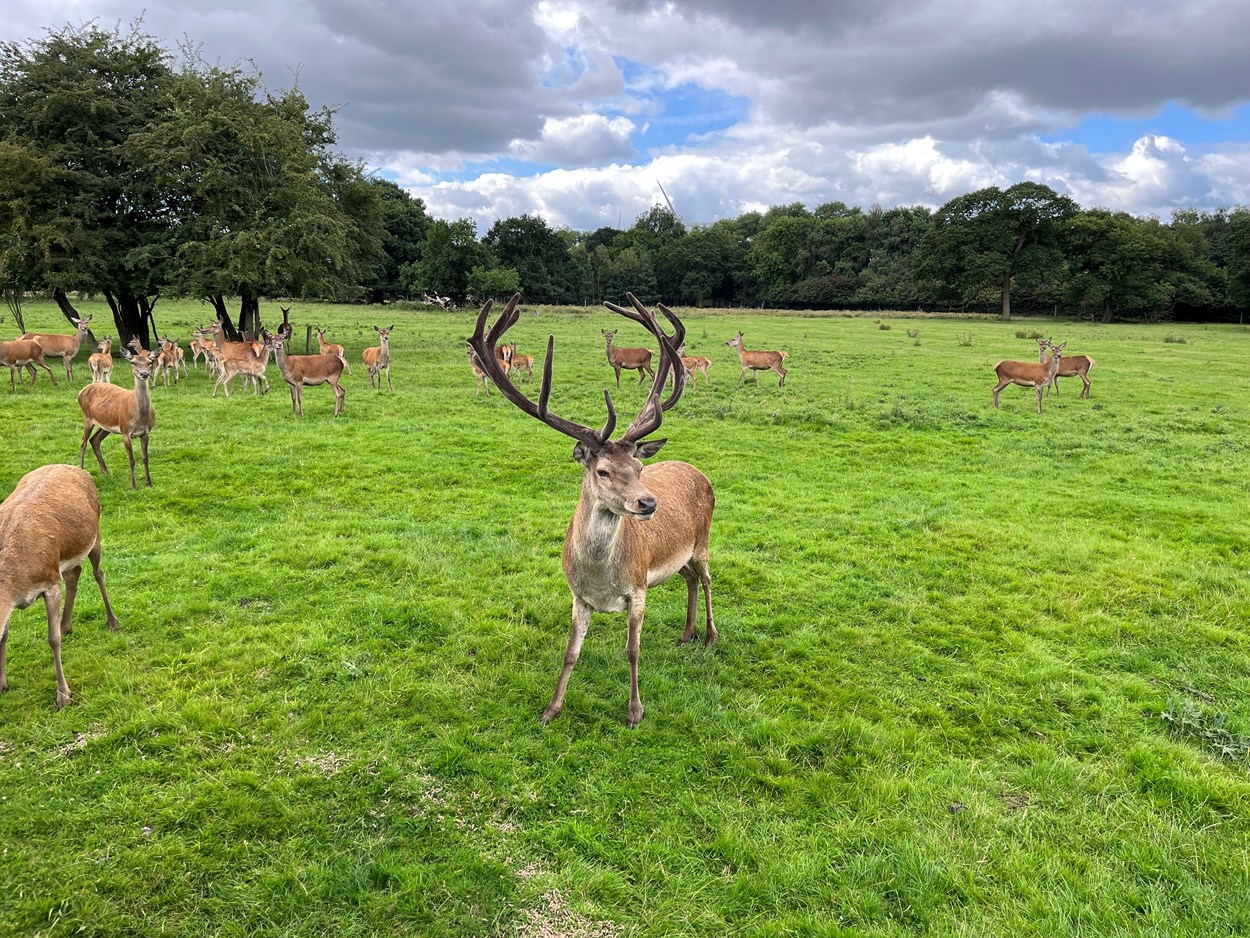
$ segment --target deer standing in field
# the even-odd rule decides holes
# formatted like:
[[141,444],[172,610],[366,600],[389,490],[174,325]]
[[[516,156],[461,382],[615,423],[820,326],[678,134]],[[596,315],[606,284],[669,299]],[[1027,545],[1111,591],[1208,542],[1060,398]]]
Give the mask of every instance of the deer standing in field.
[[371,387],[374,387],[374,380],[378,381],[376,386],[379,391],[381,387],[381,372],[385,370],[389,389],[393,391],[393,387],[391,383],[390,368],[391,359],[389,347],[389,336],[393,329],[393,325],[383,329],[374,325],[375,331],[379,333],[380,346],[363,349],[362,357],[366,367]]
[[14,375],[15,371],[20,375],[23,367],[30,372],[33,390],[37,378],[36,365],[47,371],[54,386],[56,386],[55,376],[46,363],[43,350],[39,344],[32,340],[16,340],[0,341],[0,367],[6,366],[10,369],[11,393],[15,393],[16,387]]
[[79,392],[78,402],[83,415],[83,436],[80,447],[80,467],[84,467],[86,447],[89,441],[95,454],[102,474],[109,474],[100,447],[101,442],[110,432],[121,435],[129,460],[131,487],[136,490],[135,463],[132,439],[139,436],[146,486],[151,487],[148,447],[149,435],[156,422],[151,400],[149,381],[151,377],[154,357],[151,352],[143,351],[132,353],[122,346],[121,352],[133,367],[134,390],[127,390],[111,384],[89,384]]
[[783,367],[783,363],[789,352],[773,350],[746,350],[743,345],[743,337],[744,333],[740,331],[735,338],[725,343],[725,346],[736,347],[741,366],[741,370],[738,385],[740,386],[746,374],[750,371],[754,373],[756,386],[759,387],[759,371],[764,370],[771,370],[779,374],[779,387],[784,387],[787,370]]
[[73,320],[77,331],[72,335],[33,333],[22,334],[21,339],[38,342],[45,356],[50,357],[60,356],[64,363],[68,382],[72,383],[72,360],[77,354],[87,334],[92,316]]
[[158,339],[159,347],[156,362],[156,370],[161,374],[164,386],[169,387],[169,371],[173,371],[175,385],[179,377],[179,362],[181,355],[181,349],[176,342],[170,340],[166,335]]
[[1008,360],[1000,361],[994,368],[999,381],[993,390],[993,404],[996,410],[999,406],[999,394],[1002,389],[1011,384],[1034,388],[1036,392],[1038,414],[1042,414],[1042,404],[1043,390],[1054,378],[1059,368],[1063,350],[1067,343],[1054,348],[1051,356],[1047,361],[1039,363]]
[[622,369],[638,371],[640,385],[645,380],[645,376],[649,374],[654,378],[654,372],[651,367],[652,353],[649,348],[619,348],[614,346],[614,338],[618,330],[600,330],[606,341],[606,354],[608,362],[614,368],[618,389],[620,385],[620,377]]
[[516,350],[516,342],[510,343],[510,363],[512,371],[525,371],[527,381],[532,380],[534,361],[533,356],[526,354],[519,354]]
[[[580,497],[563,545],[563,569],[573,596],[572,625],[562,668],[554,693],[541,719],[545,725],[560,714],[572,669],[577,662],[593,611],[628,612],[627,656],[630,672],[629,727],[636,727],[645,715],[638,688],[640,640],[648,589],[680,573],[688,589],[686,627],[680,639],[684,643],[697,637],[697,591],[702,584],[706,610],[705,645],[717,641],[711,605],[708,547],[714,502],[712,486],[701,472],[685,462],[669,461],[643,466],[639,459],[653,456],[667,440],[642,440],[659,429],[664,415],[679,399],[686,385],[675,348],[684,340],[685,327],[662,303],[659,308],[673,325],[674,335],[666,335],[654,314],[628,293],[632,309],[605,303],[611,310],[644,325],[660,343],[660,364],[645,405],[619,440],[611,440],[617,417],[608,390],[604,390],[608,422],[598,431],[549,412],[554,338],[549,338],[539,400],[535,403],[515,387],[493,355],[498,342],[517,320],[520,294],[513,295],[488,333],[485,326],[493,303],[486,301],[469,344],[502,394],[522,411],[575,440],[572,457],[584,467]],[[661,400],[670,370],[674,371],[674,387],[667,399]]]
[[710,383],[709,369],[711,363],[709,358],[701,356],[686,356],[684,344],[677,349],[682,365],[690,379],[691,388],[697,386],[697,375],[701,373],[706,383]]
[[[345,356],[344,349],[341,344],[331,343],[326,342],[324,330],[317,327],[315,330],[317,337],[321,354],[334,354],[338,356],[342,362],[345,370],[350,374],[350,367]],[[282,335],[281,328],[278,335]]]
[[216,347],[219,373],[211,396],[215,398],[219,386],[224,388],[228,399],[230,395],[229,382],[238,374],[252,378],[254,394],[258,393],[260,380],[264,382],[264,392],[268,393],[269,385],[265,372],[272,349],[272,344],[263,341],[223,342],[224,327],[216,320],[208,328],[213,334]]
[[488,396],[490,396],[491,381],[485,370],[481,366],[480,361],[471,343],[466,343],[468,359],[475,377],[475,397],[479,396],[483,385]]
[[193,354],[193,364],[198,370],[200,357],[203,356],[210,375],[215,372],[217,361],[217,347],[210,330],[196,329],[193,333],[193,338],[189,344]]
[[[1091,383],[1088,377],[1088,373],[1095,363],[1094,358],[1083,355],[1064,355],[1055,377],[1051,383],[1057,396],[1059,396],[1059,387],[1057,378],[1075,376],[1080,377],[1083,383],[1082,398],[1089,399]],[[1044,364],[1047,360],[1047,353],[1054,349],[1053,343],[1047,338],[1040,352],[1040,361]],[[1047,396],[1051,387],[1047,387]],[[1042,345],[1041,339],[1038,345]]]
[[111,354],[111,348],[112,342],[111,338],[107,337],[101,341],[99,350],[91,355],[88,361],[92,376],[92,383],[111,383],[111,377],[113,369],[113,360]]
[[111,607],[101,566],[101,545],[99,533],[100,504],[97,490],[89,474],[77,467],[51,464],[31,471],[21,478],[12,494],[0,504],[0,692],[7,691],[6,652],[9,624],[13,609],[26,609],[42,596],[44,600],[48,631],[56,675],[56,707],[62,710],[72,699],[64,674],[61,657],[61,637],[72,632],[72,614],[83,561],[89,559],[103,600],[109,629],[119,631],[119,623]]
[[345,363],[340,354],[329,352],[317,355],[287,356],[281,334],[267,338],[273,347],[279,369],[290,389],[293,412],[302,417],[302,391],[304,386],[314,386],[327,383],[331,386],[335,397],[334,417],[339,416],[345,402],[345,389],[339,384]]

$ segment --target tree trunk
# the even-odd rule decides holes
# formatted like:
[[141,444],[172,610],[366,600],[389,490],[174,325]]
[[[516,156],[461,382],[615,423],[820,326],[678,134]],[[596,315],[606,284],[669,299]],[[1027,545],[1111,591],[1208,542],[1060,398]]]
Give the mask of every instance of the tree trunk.
[[1012,275],[1008,272],[1003,274],[1001,301],[1000,320],[1008,322],[1011,318],[1011,304],[1010,295]]
[[215,318],[222,326],[224,340],[236,342],[242,340],[235,327],[224,299],[220,293],[205,298],[213,308]]
[[245,340],[254,340],[260,336],[262,325],[259,312],[259,298],[250,288],[244,287],[241,292],[240,303],[240,313],[238,323],[238,330],[244,336]]
[[103,293],[112,311],[120,346],[127,346],[132,339],[137,338],[144,349],[152,349],[151,341],[156,332],[152,308],[155,301],[150,302],[146,296],[138,297],[126,292],[116,293],[106,288]]
[[1104,301],[1104,305],[1101,322],[1105,323],[1112,323],[1113,311],[1109,298]]
[[[66,293],[58,288],[53,290],[53,297],[62,313],[76,330],[76,322],[81,316],[70,302]],[[92,349],[98,349],[99,344],[91,330],[87,330],[86,339],[90,344]]]
[[19,335],[23,334],[27,331],[25,327],[22,305],[22,291],[15,289],[5,289],[4,293],[6,303],[14,319]]

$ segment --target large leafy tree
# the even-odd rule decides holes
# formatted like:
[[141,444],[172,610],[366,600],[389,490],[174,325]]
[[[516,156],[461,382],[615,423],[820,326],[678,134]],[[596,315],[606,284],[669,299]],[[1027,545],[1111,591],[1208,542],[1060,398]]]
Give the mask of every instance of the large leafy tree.
[[539,216],[529,214],[500,220],[494,223],[482,241],[501,267],[514,269],[520,277],[520,288],[529,303],[556,303],[567,302],[576,298],[572,293],[572,276],[568,242]]
[[1074,201],[1037,182],[1021,182],[1005,190],[990,187],[951,199],[936,213],[917,258],[916,276],[929,284],[930,293],[941,300],[952,293],[964,302],[973,302],[987,287],[999,293],[1001,319],[1010,320],[1012,282],[1017,277],[1041,278],[1062,264],[1058,235],[1063,222],[1079,209]]
[[1072,304],[1100,315],[1103,321],[1110,322],[1118,311],[1129,309],[1147,310],[1158,309],[1169,301],[1170,290],[1165,281],[1162,259],[1166,245],[1156,225],[1147,224],[1127,214],[1096,209],[1077,213],[1066,223],[1065,238],[1068,250],[1068,268],[1065,278],[1065,298]]
[[366,283],[372,302],[395,298],[404,289],[400,273],[404,265],[418,261],[430,222],[423,199],[414,197],[400,186],[389,180],[374,177],[368,181],[381,200],[384,232],[383,241],[384,256],[373,275]]
[[169,93],[177,78],[167,54],[155,40],[135,30],[108,32],[91,25],[50,31],[38,40],[0,43],[0,256],[0,280],[19,288],[48,287],[67,316],[76,315],[67,294],[74,290],[100,291],[107,297],[122,341],[137,335],[148,345],[153,303],[170,277],[176,230],[177,199],[153,176],[133,142],[136,135],[162,120]]
[[461,302],[470,292],[470,275],[474,268],[488,269],[496,265],[486,248],[478,241],[476,223],[468,218],[452,222],[436,218],[429,225],[420,260],[404,266],[401,270],[401,279],[407,290],[416,293],[432,293],[451,297]]

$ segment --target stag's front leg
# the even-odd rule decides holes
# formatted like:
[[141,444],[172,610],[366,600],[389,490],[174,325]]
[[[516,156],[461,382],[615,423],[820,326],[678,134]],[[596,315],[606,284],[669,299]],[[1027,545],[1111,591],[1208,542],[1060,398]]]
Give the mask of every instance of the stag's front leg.
[[558,716],[562,710],[564,697],[571,672],[579,657],[581,648],[587,632],[593,610],[590,605],[575,597],[572,615],[572,624],[568,643],[565,654],[563,667],[551,700],[540,720],[544,725],[548,724]]
[[643,719],[644,709],[640,697],[638,685],[638,663],[640,655],[640,640],[646,602],[645,591],[630,600],[628,610],[628,635],[626,653],[630,671],[631,696],[630,700],[628,726],[632,729],[636,728]]

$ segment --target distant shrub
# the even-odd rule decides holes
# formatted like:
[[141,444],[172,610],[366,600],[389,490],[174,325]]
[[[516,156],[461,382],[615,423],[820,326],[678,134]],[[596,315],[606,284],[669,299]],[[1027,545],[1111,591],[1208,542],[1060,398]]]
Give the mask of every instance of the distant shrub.
[[889,323],[883,322],[879,324],[879,330],[884,331],[890,331],[892,327]]
[[1035,330],[1017,330],[1015,333],[1015,337],[1019,339],[1040,339],[1045,336],[1042,332]]
[[914,339],[918,338],[920,333],[918,329],[907,329],[906,332],[908,337]]
[[973,343],[973,335],[969,332],[961,335],[958,339],[958,345],[962,347],[970,347]]
[[1188,344],[1188,340],[1183,336],[1171,334],[1169,333],[1164,336],[1162,340],[1165,344]]

